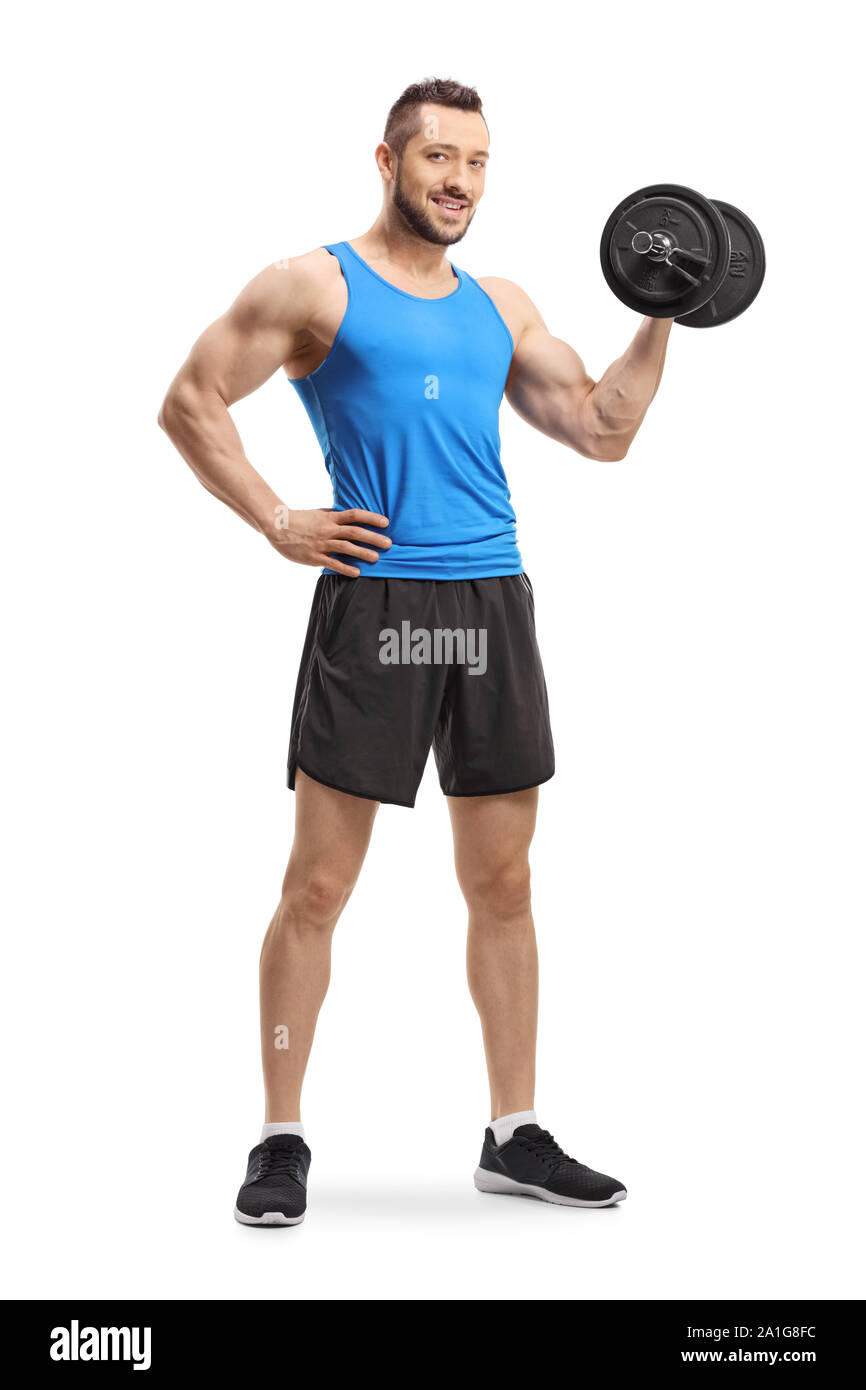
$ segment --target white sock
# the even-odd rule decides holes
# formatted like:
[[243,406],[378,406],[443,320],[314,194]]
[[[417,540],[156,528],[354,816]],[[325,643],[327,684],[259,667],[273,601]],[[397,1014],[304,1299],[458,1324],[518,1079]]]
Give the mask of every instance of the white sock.
[[264,1142],[267,1138],[281,1134],[297,1135],[304,1139],[305,1135],[303,1125],[299,1122],[275,1122],[271,1123],[265,1123],[262,1128],[260,1142]]
[[518,1126],[537,1122],[535,1109],[510,1114],[491,1121],[489,1127],[493,1130],[495,1142],[498,1147],[513,1136],[514,1131]]

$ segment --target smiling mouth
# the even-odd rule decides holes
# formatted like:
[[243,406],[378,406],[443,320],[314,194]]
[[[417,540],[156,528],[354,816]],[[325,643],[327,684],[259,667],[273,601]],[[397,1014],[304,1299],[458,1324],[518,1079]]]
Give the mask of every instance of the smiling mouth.
[[431,200],[435,203],[446,216],[455,219],[460,217],[468,205],[455,200],[446,198],[441,196],[434,196]]

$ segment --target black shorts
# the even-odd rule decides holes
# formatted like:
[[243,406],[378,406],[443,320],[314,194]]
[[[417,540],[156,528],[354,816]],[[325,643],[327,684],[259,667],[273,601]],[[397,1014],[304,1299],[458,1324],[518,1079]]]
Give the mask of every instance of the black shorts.
[[322,574],[316,585],[295,694],[288,764],[288,786],[294,790],[296,769],[339,791],[412,808],[432,744],[442,791],[450,796],[477,796],[522,790],[549,780],[555,771],[546,686],[536,638],[532,586],[526,574],[478,579],[443,580],[358,577]]

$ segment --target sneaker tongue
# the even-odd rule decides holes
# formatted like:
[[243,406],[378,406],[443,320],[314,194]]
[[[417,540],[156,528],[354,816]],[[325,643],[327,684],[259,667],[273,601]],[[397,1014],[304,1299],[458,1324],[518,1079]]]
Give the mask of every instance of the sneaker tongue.
[[292,1134],[280,1134],[278,1135],[270,1136],[264,1141],[266,1146],[270,1149],[293,1149],[304,1142],[300,1136]]
[[514,1131],[515,1135],[533,1138],[545,1132],[537,1123],[528,1123],[516,1127]]

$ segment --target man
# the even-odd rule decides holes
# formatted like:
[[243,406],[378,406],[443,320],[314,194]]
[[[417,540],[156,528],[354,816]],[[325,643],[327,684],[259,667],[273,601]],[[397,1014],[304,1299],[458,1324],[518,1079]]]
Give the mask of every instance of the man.
[[[468,908],[468,978],[481,1023],[490,1083],[491,1115],[474,1181],[481,1191],[533,1195],[561,1205],[603,1207],[625,1199],[625,1185],[570,1158],[537,1120],[533,1106],[538,974],[527,859],[536,819],[539,786],[555,772],[546,690],[535,634],[533,593],[517,547],[514,514],[499,455],[498,413],[503,393],[528,424],[595,461],[624,459],[659,384],[672,320],[644,319],[631,345],[596,383],[576,353],[551,335],[527,294],[506,279],[475,280],[449,263],[444,251],[465,236],[483,195],[489,136],[477,92],[453,81],[431,80],[409,87],[393,106],[375,156],[384,191],[381,213],[365,234],[276,264],[261,272],[196,343],[166,395],[159,422],[203,484],[294,563],[320,566],[295,694],[287,782],[296,794],[296,831],[281,894],[261,955],[261,1037],[267,1104],[262,1140],[252,1151],[234,1215],[245,1224],[295,1224],[304,1219],[310,1153],[300,1119],[300,1091],[318,1014],[329,980],[331,934],[359,875],[380,802],[412,806],[431,745],[452,821],[456,871]],[[309,412],[332,480],[334,508],[289,510],[246,458],[228,408],[264,383],[282,367]]]

